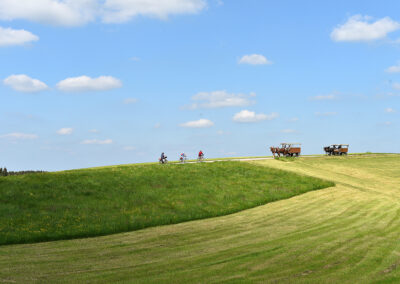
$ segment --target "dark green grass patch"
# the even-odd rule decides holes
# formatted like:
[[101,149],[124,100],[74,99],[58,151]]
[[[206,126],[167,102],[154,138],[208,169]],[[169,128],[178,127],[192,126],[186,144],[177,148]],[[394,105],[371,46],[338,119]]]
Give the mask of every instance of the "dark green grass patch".
[[23,243],[94,236],[141,229],[147,227],[174,223],[229,214],[277,200],[288,198],[305,192],[333,186],[331,182],[256,165],[238,162],[218,162],[210,163],[175,165],[144,165],[122,166],[38,174],[31,174],[20,176],[0,177],[0,244]]

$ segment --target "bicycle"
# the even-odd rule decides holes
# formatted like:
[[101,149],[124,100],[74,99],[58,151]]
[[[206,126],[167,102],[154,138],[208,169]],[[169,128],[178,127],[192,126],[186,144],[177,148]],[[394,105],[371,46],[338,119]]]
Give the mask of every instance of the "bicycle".
[[186,155],[184,156],[180,156],[180,161],[179,159],[180,163],[186,163],[187,159]]

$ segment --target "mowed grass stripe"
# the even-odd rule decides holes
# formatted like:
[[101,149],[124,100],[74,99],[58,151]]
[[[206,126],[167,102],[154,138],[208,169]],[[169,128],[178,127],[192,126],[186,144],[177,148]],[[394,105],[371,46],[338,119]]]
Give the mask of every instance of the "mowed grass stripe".
[[[134,232],[96,238],[25,245],[0,246],[0,278],[21,281],[32,279],[42,282],[66,281],[95,282],[114,282],[118,280],[139,283],[248,281],[269,282],[324,283],[365,283],[378,282],[397,283],[400,279],[398,265],[400,258],[399,225],[399,191],[400,181],[390,177],[400,176],[400,157],[377,156],[373,158],[328,158],[302,159],[292,162],[264,161],[259,164],[333,180],[338,186],[312,192],[226,216],[168,226],[151,228]],[[363,174],[375,183],[364,184]],[[382,171],[374,175],[373,168],[378,168]],[[388,173],[387,179],[381,172]],[[342,172],[353,173],[349,175]]]

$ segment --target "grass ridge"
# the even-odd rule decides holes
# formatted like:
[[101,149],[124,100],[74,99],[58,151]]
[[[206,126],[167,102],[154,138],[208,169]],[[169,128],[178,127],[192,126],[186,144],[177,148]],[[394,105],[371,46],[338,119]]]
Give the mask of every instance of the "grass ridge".
[[131,231],[156,226],[174,224],[183,222],[227,215],[275,201],[285,199],[310,191],[333,186],[332,182],[247,163],[237,162],[216,162],[212,163],[178,165],[141,165],[79,170],[0,178],[0,245],[8,244],[27,243],[98,236]]

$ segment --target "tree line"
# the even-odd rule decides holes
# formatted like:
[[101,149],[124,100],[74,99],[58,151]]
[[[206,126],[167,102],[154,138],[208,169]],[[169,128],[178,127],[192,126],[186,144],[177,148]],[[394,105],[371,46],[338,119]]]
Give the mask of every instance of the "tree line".
[[26,171],[8,171],[7,168],[0,168],[0,176],[11,176],[20,175],[36,173],[43,173],[46,171],[30,171],[32,170]]

